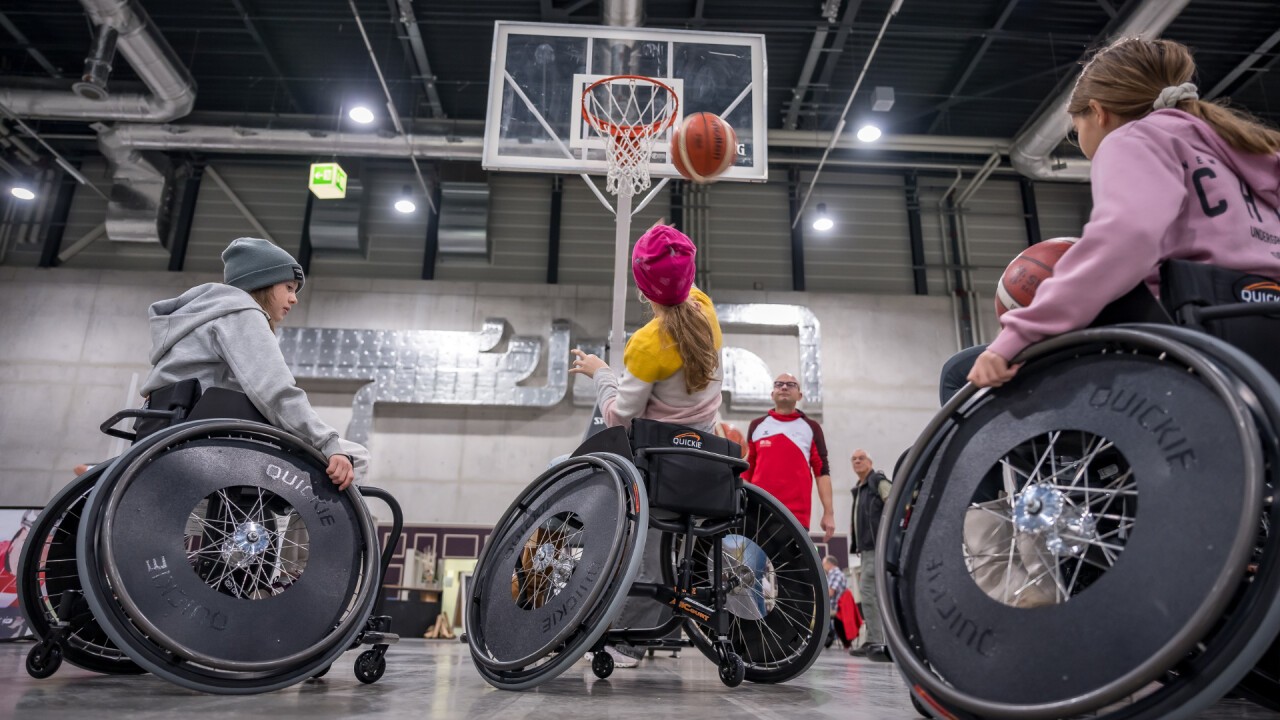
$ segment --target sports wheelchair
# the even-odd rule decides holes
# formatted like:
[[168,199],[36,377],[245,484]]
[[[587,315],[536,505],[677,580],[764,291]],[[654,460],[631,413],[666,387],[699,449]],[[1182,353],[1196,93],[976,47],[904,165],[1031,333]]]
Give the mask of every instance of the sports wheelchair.
[[[768,494],[741,481],[739,474],[746,466],[735,443],[689,428],[646,420],[634,420],[630,437],[621,427],[595,434],[567,460],[549,469],[527,487],[501,517],[480,556],[465,606],[466,637],[476,669],[487,682],[500,689],[523,690],[553,679],[590,651],[594,675],[603,679],[612,674],[613,660],[603,649],[608,642],[654,647],[682,626],[693,645],[718,665],[720,679],[731,688],[746,680],[764,683],[784,682],[806,671],[820,653],[829,621],[824,574],[813,542],[789,511]],[[673,616],[655,629],[611,627],[627,597],[649,598],[670,608]],[[634,583],[650,528],[661,532],[662,583]]]
[[1280,702],[1280,653],[1272,645],[1280,630],[1280,504],[1275,501],[1280,471],[1280,302],[1257,302],[1280,289],[1273,280],[1175,260],[1162,268],[1162,308],[1140,287],[1127,298],[1147,298],[1146,317],[1165,315],[1165,324],[1135,323],[1089,328],[1034,345],[1016,360],[1025,364],[1011,383],[984,392],[968,385],[944,405],[909,451],[887,502],[876,548],[883,571],[877,579],[888,645],[922,715],[947,718],[1186,718],[1233,690],[1275,710]]
[[[146,409],[120,411],[102,425],[103,432],[135,442],[123,455],[93,467],[62,490],[40,515],[22,552],[19,573],[21,610],[39,640],[27,656],[27,672],[38,679],[55,673],[63,659],[84,669],[116,675],[150,672],[187,688],[218,694],[247,694],[269,691],[324,674],[341,653],[362,643],[374,646],[356,659],[355,676],[364,683],[376,682],[386,669],[385,651],[399,639],[391,633],[389,619],[374,614],[383,575],[394,550],[394,542],[379,554],[376,528],[361,496],[375,497],[389,505],[393,520],[391,538],[398,538],[403,521],[398,503],[384,491],[366,486],[339,493],[326,476],[327,460],[302,440],[267,424],[243,394],[219,389],[201,392],[196,381],[185,381],[154,392]],[[137,418],[134,433],[113,427],[125,418]]]

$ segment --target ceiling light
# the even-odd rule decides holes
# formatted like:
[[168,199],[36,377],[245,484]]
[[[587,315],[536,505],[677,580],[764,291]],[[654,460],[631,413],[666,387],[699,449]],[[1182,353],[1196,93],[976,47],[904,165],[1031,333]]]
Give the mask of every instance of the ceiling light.
[[864,126],[857,131],[856,136],[860,141],[868,143],[878,140],[881,136],[881,130],[876,126],[868,124]]
[[816,210],[817,214],[813,222],[812,227],[816,230],[825,232],[832,229],[834,225],[833,219],[829,216],[825,203],[818,203]]
[[399,212],[405,214],[409,214],[416,211],[416,205],[412,200],[405,198],[395,201],[394,208]]
[[20,186],[16,186],[11,189],[11,194],[16,198],[22,200],[31,200],[35,198],[35,193],[31,190],[25,187]]
[[375,117],[373,111],[363,105],[354,107],[349,111],[348,115],[351,120],[363,124],[372,123]]

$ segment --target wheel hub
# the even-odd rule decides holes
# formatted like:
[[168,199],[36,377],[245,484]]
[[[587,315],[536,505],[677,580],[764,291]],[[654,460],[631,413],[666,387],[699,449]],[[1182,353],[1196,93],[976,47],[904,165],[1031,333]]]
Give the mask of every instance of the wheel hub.
[[1014,504],[1013,521],[1016,532],[1042,536],[1046,548],[1057,557],[1081,557],[1087,549],[1089,542],[1097,539],[1096,518],[1086,510],[1082,511],[1060,490],[1044,484],[1029,484],[1018,496]]
[[244,568],[254,561],[260,559],[270,545],[270,532],[261,524],[251,521],[247,521],[238,525],[224,544],[222,550],[223,558],[227,564],[240,569]]

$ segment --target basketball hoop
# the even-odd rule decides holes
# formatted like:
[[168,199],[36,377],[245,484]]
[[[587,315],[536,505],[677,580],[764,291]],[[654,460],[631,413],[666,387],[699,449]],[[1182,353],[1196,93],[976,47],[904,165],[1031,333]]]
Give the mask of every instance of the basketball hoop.
[[603,78],[587,86],[582,94],[582,113],[589,126],[604,139],[608,171],[606,189],[609,193],[632,195],[638,194],[650,187],[649,162],[654,141],[667,130],[677,117],[679,101],[671,87],[653,78],[634,75],[620,75]]

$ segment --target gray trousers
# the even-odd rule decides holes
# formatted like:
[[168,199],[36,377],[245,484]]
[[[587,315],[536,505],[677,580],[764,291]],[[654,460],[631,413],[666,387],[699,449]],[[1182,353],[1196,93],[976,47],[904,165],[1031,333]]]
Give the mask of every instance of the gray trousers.
[[863,645],[885,643],[876,590],[876,561],[874,551],[864,551],[860,553],[861,564],[859,572],[859,586],[864,624],[862,631]]

